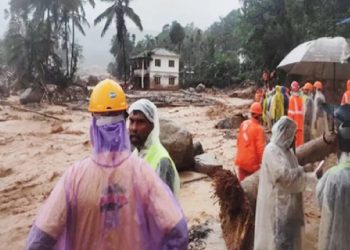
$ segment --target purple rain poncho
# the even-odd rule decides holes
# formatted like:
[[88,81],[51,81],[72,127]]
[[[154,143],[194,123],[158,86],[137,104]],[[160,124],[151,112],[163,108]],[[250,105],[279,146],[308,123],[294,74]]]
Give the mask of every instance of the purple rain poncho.
[[124,120],[119,118],[110,124],[93,119],[90,131],[93,148],[92,156],[76,163],[66,170],[41,209],[30,232],[27,240],[26,249],[114,249],[187,249],[188,239],[187,225],[180,207],[169,189],[144,161],[130,154],[130,146]]

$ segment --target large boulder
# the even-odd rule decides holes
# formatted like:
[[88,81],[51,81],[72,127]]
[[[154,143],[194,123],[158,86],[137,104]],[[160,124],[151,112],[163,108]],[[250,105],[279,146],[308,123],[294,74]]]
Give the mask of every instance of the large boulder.
[[97,76],[93,75],[90,75],[87,80],[87,85],[90,86],[95,86],[100,80]]
[[256,92],[256,86],[252,86],[244,88],[235,90],[234,92],[229,95],[229,97],[233,97],[247,99],[253,99]]
[[194,149],[193,148],[194,152],[194,156],[199,155],[204,153],[204,150],[202,144],[198,141],[194,143],[193,147]]
[[197,85],[195,90],[196,90],[197,93],[201,93],[201,92],[205,91],[206,87],[204,84],[201,83]]
[[239,114],[235,114],[234,116],[227,118],[224,119],[219,121],[215,126],[216,129],[235,129],[239,128],[241,123],[246,119],[248,118],[244,116],[240,113]]
[[199,155],[195,156],[195,169],[197,172],[204,173],[210,175],[212,175],[217,171],[223,168],[223,165],[217,160],[216,156],[210,153],[206,153]]
[[178,170],[181,171],[191,169],[193,169],[194,165],[194,156],[193,141],[192,134],[184,128],[169,120],[164,119],[160,119],[160,139],[162,143],[168,151],[170,155],[175,163]]
[[41,100],[43,96],[43,92],[42,90],[38,88],[34,88],[30,87],[31,88],[27,88],[20,96],[20,103],[23,105],[30,103],[39,103]]

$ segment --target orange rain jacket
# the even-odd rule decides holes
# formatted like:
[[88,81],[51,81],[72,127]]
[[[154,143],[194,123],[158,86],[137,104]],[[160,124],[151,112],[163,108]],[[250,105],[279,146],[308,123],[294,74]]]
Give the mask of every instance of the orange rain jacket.
[[253,173],[259,169],[262,159],[263,152],[265,147],[265,136],[263,127],[259,123],[254,117],[250,119],[242,122],[240,126],[238,135],[237,140],[237,152],[236,156],[235,163],[238,167],[245,175],[239,178],[242,180],[248,175]]
[[347,82],[347,92],[346,90],[342,97],[341,104],[342,105],[346,104],[350,104],[350,82]]
[[304,122],[303,102],[303,98],[297,95],[293,95],[290,97],[289,104],[288,117],[295,121],[297,125],[297,128],[295,146],[297,147],[303,144],[304,142],[303,128]]

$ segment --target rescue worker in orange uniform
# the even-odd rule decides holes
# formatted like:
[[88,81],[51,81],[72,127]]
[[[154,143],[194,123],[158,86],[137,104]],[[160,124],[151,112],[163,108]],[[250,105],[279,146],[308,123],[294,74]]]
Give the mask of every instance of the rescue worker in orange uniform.
[[297,129],[295,143],[296,148],[304,143],[303,125],[304,127],[304,115],[303,100],[301,96],[299,91],[300,87],[299,88],[299,83],[295,81],[293,81],[291,85],[292,94],[290,98],[289,103],[288,117],[295,121],[297,125]]
[[348,80],[346,84],[347,89],[344,93],[342,97],[341,104],[341,105],[350,104],[350,80]]
[[235,164],[238,168],[238,175],[240,182],[246,177],[252,174],[259,169],[262,159],[263,152],[265,147],[265,135],[263,127],[260,125],[262,120],[262,107],[260,103],[254,102],[250,108],[251,118],[242,122],[240,126],[237,138],[237,152],[235,162]]

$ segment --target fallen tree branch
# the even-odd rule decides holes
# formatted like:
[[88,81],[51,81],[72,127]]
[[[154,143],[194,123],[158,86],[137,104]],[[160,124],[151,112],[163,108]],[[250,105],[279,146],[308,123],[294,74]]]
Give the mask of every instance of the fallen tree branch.
[[16,110],[17,110],[21,111],[26,112],[34,113],[45,117],[57,120],[65,122],[71,122],[71,120],[69,119],[63,119],[55,116],[40,112],[25,108],[16,106],[9,104],[4,104]]
[[185,181],[181,183],[182,185],[189,184],[190,183],[199,181],[204,179],[211,178],[208,176],[204,176],[200,177],[193,179]]

